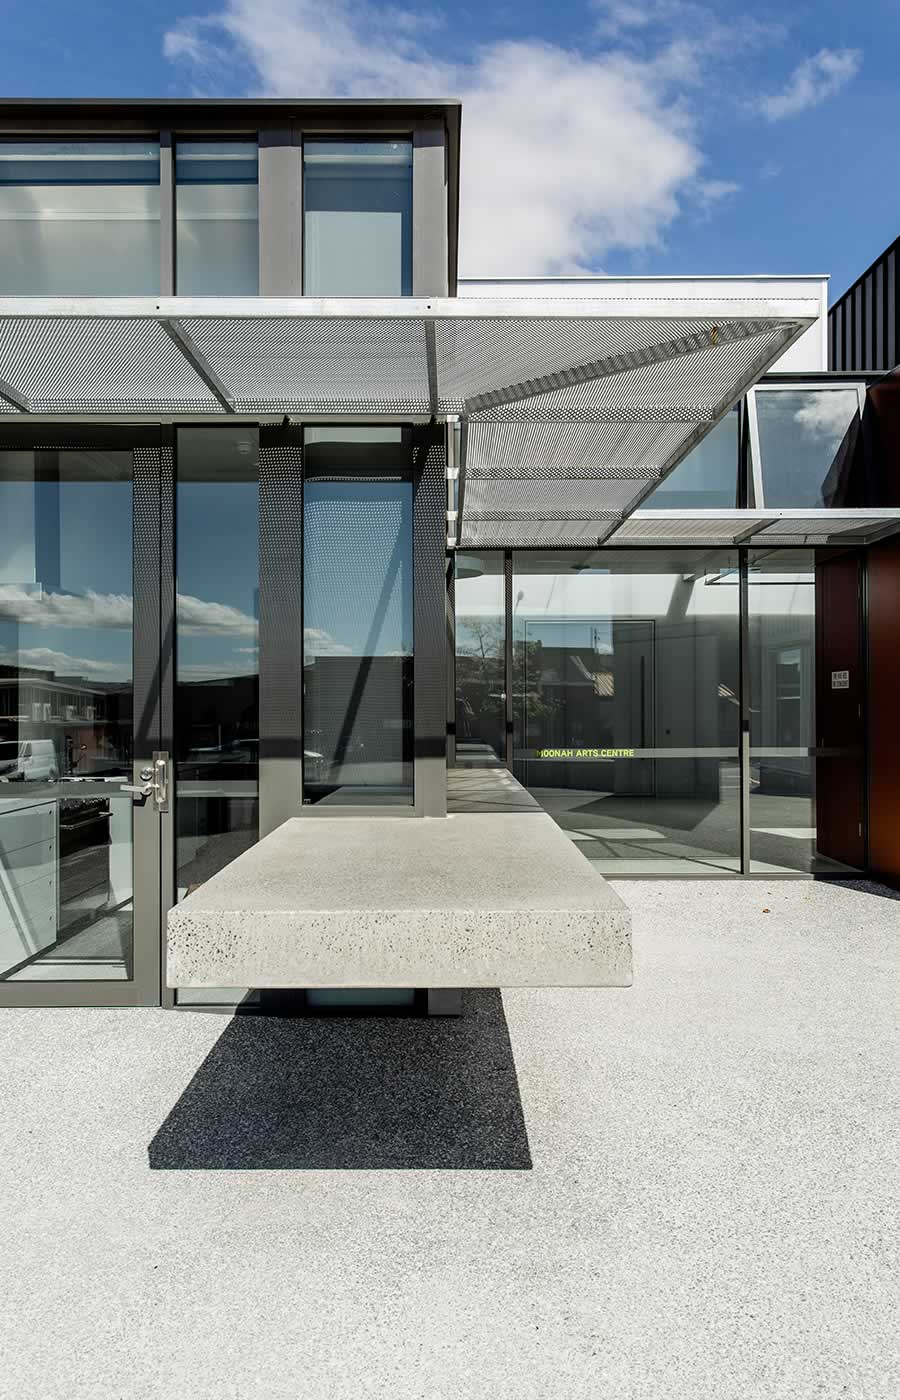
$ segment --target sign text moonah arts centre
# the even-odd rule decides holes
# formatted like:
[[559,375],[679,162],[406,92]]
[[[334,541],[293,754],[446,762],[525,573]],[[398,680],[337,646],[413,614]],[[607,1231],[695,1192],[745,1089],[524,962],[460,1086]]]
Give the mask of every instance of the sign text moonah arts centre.
[[635,758],[635,748],[543,748],[536,751],[537,759],[602,759]]

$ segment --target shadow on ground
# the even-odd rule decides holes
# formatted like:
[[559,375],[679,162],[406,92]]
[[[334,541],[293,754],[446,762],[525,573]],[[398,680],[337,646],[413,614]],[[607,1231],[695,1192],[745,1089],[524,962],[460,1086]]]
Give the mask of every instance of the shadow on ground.
[[459,1169],[522,1170],[532,1166],[514,1063],[500,993],[494,990],[465,991],[461,1018],[240,1016],[233,1018],[150,1143],[149,1162],[152,1169]]

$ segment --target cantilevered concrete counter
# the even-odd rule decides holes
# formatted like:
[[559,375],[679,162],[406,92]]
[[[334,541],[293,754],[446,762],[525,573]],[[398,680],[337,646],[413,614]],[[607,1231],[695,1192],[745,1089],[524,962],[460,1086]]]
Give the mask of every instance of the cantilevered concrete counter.
[[620,899],[544,812],[528,810],[453,814],[443,819],[358,818],[289,820],[191,894],[168,914],[167,981],[173,987],[250,986],[263,988],[572,986],[631,985],[630,913]]

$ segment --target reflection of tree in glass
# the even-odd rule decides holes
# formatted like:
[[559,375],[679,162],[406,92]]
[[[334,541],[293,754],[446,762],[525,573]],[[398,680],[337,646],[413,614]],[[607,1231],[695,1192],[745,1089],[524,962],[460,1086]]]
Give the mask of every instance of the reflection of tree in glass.
[[457,715],[458,739],[484,738],[479,731],[487,726],[498,727],[503,713],[503,670],[504,624],[502,618],[475,615],[457,618]]
[[524,708],[523,721],[527,718],[530,723],[549,719],[563,709],[562,700],[553,697],[552,693],[545,692],[541,683],[542,671],[542,644],[540,640],[516,642],[514,649],[514,669],[518,683],[516,688],[521,697]]

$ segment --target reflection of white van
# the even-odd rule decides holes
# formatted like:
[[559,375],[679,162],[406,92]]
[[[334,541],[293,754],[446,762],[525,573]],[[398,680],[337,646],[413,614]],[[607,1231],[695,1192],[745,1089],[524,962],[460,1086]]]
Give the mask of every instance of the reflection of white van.
[[59,774],[55,742],[49,739],[29,739],[24,740],[0,742],[0,781],[57,781]]

